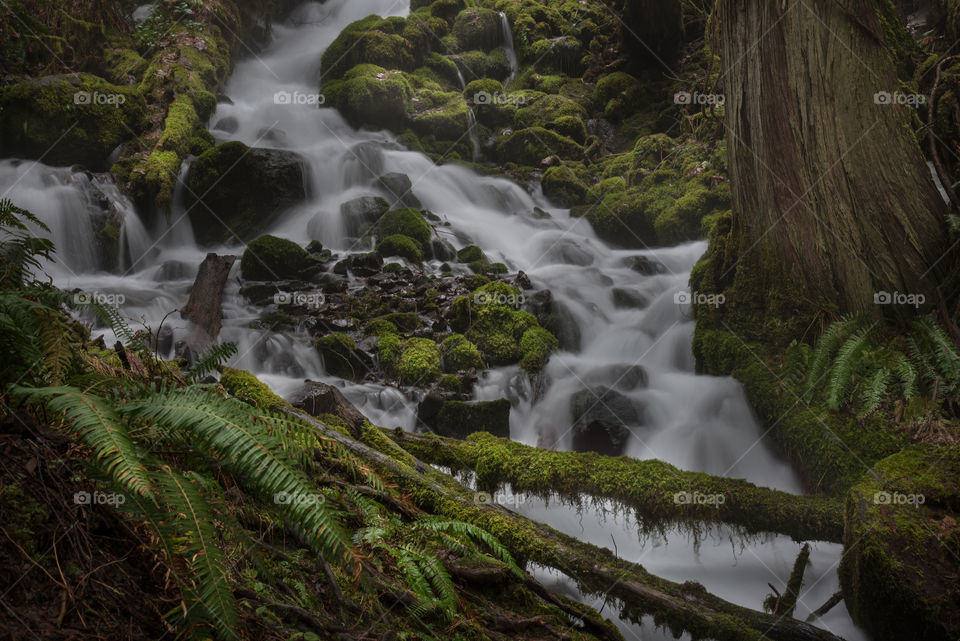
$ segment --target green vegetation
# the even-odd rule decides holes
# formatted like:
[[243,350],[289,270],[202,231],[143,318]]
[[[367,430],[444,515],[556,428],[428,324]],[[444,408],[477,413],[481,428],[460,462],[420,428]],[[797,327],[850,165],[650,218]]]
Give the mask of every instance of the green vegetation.
[[305,250],[292,241],[274,236],[265,235],[257,238],[246,247],[241,259],[241,275],[246,280],[274,281],[288,279],[296,279],[310,264],[309,256]]

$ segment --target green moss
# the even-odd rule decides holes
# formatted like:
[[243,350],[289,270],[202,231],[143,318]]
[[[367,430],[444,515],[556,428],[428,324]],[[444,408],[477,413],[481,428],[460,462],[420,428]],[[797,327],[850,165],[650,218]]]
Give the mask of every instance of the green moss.
[[368,364],[352,339],[343,333],[334,333],[317,339],[315,344],[318,351],[323,358],[326,369],[332,375],[355,381],[363,380],[369,368]]
[[265,384],[260,381],[252,374],[246,371],[227,367],[223,367],[221,373],[220,384],[233,396],[245,402],[261,409],[274,410],[290,409],[291,405],[285,400],[277,395]]
[[546,124],[546,128],[557,133],[562,136],[569,138],[582,145],[586,143],[587,137],[587,130],[583,119],[577,116],[561,116],[555,120]]
[[452,374],[447,374],[439,378],[438,385],[441,389],[452,392],[458,393],[463,391],[463,385],[460,379],[456,376]]
[[479,261],[486,261],[486,258],[481,249],[475,245],[469,245],[457,251],[457,258],[459,262],[468,263]]
[[389,211],[380,218],[375,229],[378,236],[384,238],[398,234],[414,240],[423,248],[428,248],[432,234],[432,228],[420,212],[409,208]]
[[444,372],[456,372],[476,368],[480,370],[483,366],[483,362],[477,347],[461,334],[455,334],[445,339],[441,344],[440,349]]
[[403,345],[403,350],[397,368],[398,379],[406,385],[427,385],[438,380],[442,373],[440,352],[435,342],[425,338],[413,338],[406,341]]
[[556,337],[544,328],[537,326],[525,331],[520,340],[520,347],[523,354],[520,364],[523,369],[530,373],[535,373],[540,371],[546,363],[551,353],[557,349],[559,343]]
[[362,64],[370,64],[392,69],[412,71],[417,63],[417,58],[412,51],[414,43],[393,32],[393,22],[372,15],[347,26],[323,53],[321,60],[321,72],[325,80],[343,78],[354,66]]
[[542,184],[544,194],[554,203],[562,207],[571,207],[584,202],[587,192],[587,188],[568,167],[560,165],[549,168],[543,175]]
[[300,276],[301,272],[310,265],[309,254],[297,244],[289,240],[269,235],[263,235],[249,243],[242,256],[240,265],[242,278],[246,280],[274,281],[279,280],[294,279]]
[[402,350],[402,342],[400,338],[396,333],[384,332],[379,335],[378,340],[377,348],[381,366],[387,371],[391,373],[395,371],[399,363]]
[[532,127],[514,132],[498,144],[496,150],[497,159],[502,163],[512,162],[530,166],[537,166],[548,156],[555,155],[566,160],[577,160],[583,158],[583,148],[573,140],[541,127]]
[[347,120],[356,127],[367,126],[376,126],[400,132],[410,123],[410,116],[413,112],[412,100],[414,92],[410,76],[399,71],[391,71],[375,65],[363,64],[352,68],[342,80],[327,82],[323,87],[323,92],[329,105],[338,108]]
[[409,237],[401,234],[394,234],[384,238],[377,246],[377,251],[382,257],[399,256],[415,263],[420,263],[423,259],[423,255],[420,244],[416,241]]
[[370,336],[380,336],[384,334],[396,334],[398,330],[395,324],[383,318],[378,318],[367,323],[364,328],[365,333]]

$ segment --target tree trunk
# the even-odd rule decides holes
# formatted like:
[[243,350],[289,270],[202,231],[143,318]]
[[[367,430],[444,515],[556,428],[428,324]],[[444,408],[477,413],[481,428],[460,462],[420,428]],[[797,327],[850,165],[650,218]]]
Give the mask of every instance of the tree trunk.
[[195,327],[187,341],[189,346],[200,354],[216,342],[222,323],[222,299],[228,276],[237,257],[232,255],[220,256],[209,252],[201,264],[187,303],[180,311],[182,317],[193,322]]
[[841,542],[843,534],[843,502],[838,499],[797,495],[757,486],[745,481],[683,471],[658,460],[638,460],[626,457],[605,457],[590,453],[548,451],[484,434],[474,434],[468,441],[391,431],[390,436],[403,448],[421,460],[455,469],[468,468],[478,474],[478,484],[493,488],[509,482],[514,491],[544,494],[555,492],[565,499],[576,501],[585,495],[615,500],[636,510],[638,518],[652,526],[659,526],[664,522],[687,523],[726,523],[747,533],[772,532],[786,534],[797,540],[819,540]]
[[[733,236],[738,262],[751,253],[750,264],[760,266],[759,287],[743,288],[733,296],[763,296],[789,285],[812,307],[906,318],[917,312],[911,304],[875,305],[875,293],[923,295],[928,304],[937,300],[936,281],[946,267],[947,236],[944,205],[907,123],[912,106],[896,103],[895,93],[900,86],[876,5],[880,0],[718,0],[715,16],[715,47],[722,60],[728,147],[728,163],[734,207]],[[894,104],[884,104],[892,94]]]
[[364,430],[365,439],[375,442],[382,452],[332,429],[303,413],[287,411],[317,428],[320,434],[336,441],[406,492],[421,510],[476,524],[497,537],[521,562],[530,561],[559,570],[574,579],[584,592],[606,595],[621,601],[627,616],[653,615],[658,625],[665,625],[677,634],[686,630],[696,638],[712,638],[718,641],[754,641],[761,637],[777,641],[842,641],[830,632],[791,618],[773,616],[733,604],[711,594],[697,582],[674,583],[648,573],[642,566],[620,559],[608,550],[585,543],[502,507],[476,503],[475,494],[403,450],[376,428],[370,426]]

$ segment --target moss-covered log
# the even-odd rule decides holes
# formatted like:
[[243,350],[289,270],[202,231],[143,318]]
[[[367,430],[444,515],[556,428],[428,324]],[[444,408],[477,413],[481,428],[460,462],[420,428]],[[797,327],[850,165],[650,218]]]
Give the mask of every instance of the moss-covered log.
[[544,495],[555,492],[565,499],[576,500],[583,494],[617,501],[636,510],[640,519],[655,523],[666,521],[685,522],[727,523],[748,532],[779,532],[800,540],[823,540],[840,543],[843,532],[843,509],[841,500],[811,496],[798,496],[776,490],[756,486],[746,481],[684,471],[658,460],[639,460],[626,457],[607,457],[592,453],[547,451],[483,433],[472,434],[466,441],[394,431],[388,433],[403,448],[424,461],[458,470],[470,469],[476,472],[480,486],[491,489],[508,482],[515,491]]
[[388,480],[402,488],[421,509],[476,524],[493,534],[521,561],[530,561],[559,570],[574,579],[583,592],[602,594],[623,601],[625,614],[634,617],[651,614],[658,625],[665,625],[677,634],[685,630],[695,638],[711,638],[720,641],[756,641],[763,638],[779,641],[840,641],[835,635],[804,622],[773,616],[732,604],[707,592],[703,586],[695,582],[679,584],[652,575],[639,565],[622,560],[609,551],[575,539],[504,508],[475,502],[475,495],[448,476],[433,469],[398,446],[375,427],[367,426],[363,431],[364,444],[328,427],[311,417],[298,413],[301,418],[369,464]]

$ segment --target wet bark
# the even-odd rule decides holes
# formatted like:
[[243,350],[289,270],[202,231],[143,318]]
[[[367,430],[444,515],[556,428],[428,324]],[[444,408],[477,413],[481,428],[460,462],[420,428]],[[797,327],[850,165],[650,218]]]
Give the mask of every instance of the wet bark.
[[193,322],[196,327],[188,339],[188,345],[198,353],[204,351],[216,341],[222,324],[222,297],[229,273],[237,257],[233,256],[219,256],[210,252],[201,264],[187,303],[180,311],[182,317]]
[[875,305],[876,292],[925,295],[928,304],[937,300],[936,284],[946,267],[947,236],[944,204],[907,122],[912,106],[896,104],[900,85],[874,0],[821,0],[811,3],[788,0],[719,0],[713,20],[715,48],[722,61],[728,147],[728,162],[734,206],[733,234],[739,261],[748,253],[762,269],[761,282],[741,289],[740,297],[757,297],[789,285],[814,308],[887,315],[901,320],[917,312],[911,305]]

